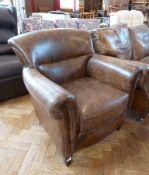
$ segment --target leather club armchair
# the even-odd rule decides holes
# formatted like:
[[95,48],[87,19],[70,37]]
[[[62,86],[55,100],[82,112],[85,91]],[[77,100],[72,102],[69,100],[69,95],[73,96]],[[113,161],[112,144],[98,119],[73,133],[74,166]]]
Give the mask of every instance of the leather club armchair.
[[136,94],[134,100],[133,106],[139,110],[142,114],[146,115],[149,111],[149,30],[148,26],[144,24],[145,25],[139,25],[134,27],[130,27],[128,28],[133,52],[133,59],[137,64],[142,65],[143,65],[143,73],[144,75],[140,84],[140,87],[142,88],[136,88],[138,89],[135,94]]
[[71,163],[73,153],[78,150],[98,142],[102,138],[109,134],[114,130],[120,128],[125,118],[130,106],[136,84],[140,75],[140,69],[135,66],[131,66],[123,61],[116,59],[107,60],[105,56],[100,56],[93,53],[92,42],[89,32],[70,29],[58,29],[56,30],[49,30],[37,31],[21,35],[13,38],[9,40],[9,43],[12,47],[25,66],[23,70],[23,75],[25,84],[31,96],[35,111],[38,118],[64,156],[66,165]]
[[92,36],[94,49],[97,54],[106,55],[107,59],[111,59],[111,57],[119,58],[121,60],[125,60],[128,64],[133,65],[139,66],[140,68],[143,72],[142,77],[139,82],[136,89],[132,104],[131,111],[135,114],[135,118],[138,120],[145,118],[149,111],[149,29],[146,25],[142,25],[128,28],[126,24],[121,24],[119,25],[111,26],[110,28],[104,29],[99,29],[93,32],[92,31]]

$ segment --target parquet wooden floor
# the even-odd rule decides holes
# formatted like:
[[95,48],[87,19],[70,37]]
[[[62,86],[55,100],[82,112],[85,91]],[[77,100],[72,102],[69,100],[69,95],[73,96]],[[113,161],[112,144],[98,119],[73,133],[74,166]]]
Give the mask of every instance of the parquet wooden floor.
[[36,119],[31,102],[29,96],[24,96],[11,100],[0,103],[0,175],[149,175],[149,117],[142,123],[135,122],[131,120],[128,120],[119,131],[115,131],[114,133],[98,143],[86,149],[84,149],[74,154],[73,162],[71,166],[67,167],[64,165],[62,157],[58,150],[56,148],[52,141],[41,126],[40,127],[37,119]]

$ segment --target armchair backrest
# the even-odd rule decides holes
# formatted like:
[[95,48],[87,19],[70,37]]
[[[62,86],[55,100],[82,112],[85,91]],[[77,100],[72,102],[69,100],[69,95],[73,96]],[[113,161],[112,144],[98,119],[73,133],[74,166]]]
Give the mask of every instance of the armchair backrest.
[[113,14],[113,12],[110,17],[110,26],[114,25],[123,24],[127,24],[128,26],[132,26],[132,16],[130,12],[131,11],[125,10],[119,10],[121,11],[117,11],[116,13]]
[[80,78],[86,75],[87,63],[93,52],[93,49],[90,35],[88,32],[71,29],[55,29],[53,30],[49,30],[37,31],[17,36],[10,40],[9,43],[10,43],[22,62],[28,66],[38,69],[42,73],[53,81],[57,83],[64,83],[71,80]]

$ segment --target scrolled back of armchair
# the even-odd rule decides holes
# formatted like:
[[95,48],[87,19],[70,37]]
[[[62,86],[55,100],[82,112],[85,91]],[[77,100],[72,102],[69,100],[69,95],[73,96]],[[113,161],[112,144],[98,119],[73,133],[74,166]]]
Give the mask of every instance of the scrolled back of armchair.
[[49,30],[37,31],[30,33],[25,34],[9,40],[9,42],[17,53],[27,66],[36,68],[42,73],[55,82],[59,83],[63,83],[68,81],[74,79],[85,76],[86,72],[87,63],[93,52],[92,44],[90,35],[88,32],[71,29],[67,30],[67,29],[57,29],[53,30]]

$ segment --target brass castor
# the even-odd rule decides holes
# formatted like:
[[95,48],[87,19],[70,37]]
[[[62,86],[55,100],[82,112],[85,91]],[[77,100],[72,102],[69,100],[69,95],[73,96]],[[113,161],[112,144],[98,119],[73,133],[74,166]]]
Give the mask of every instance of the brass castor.
[[122,124],[115,130],[119,131],[121,129],[122,125]]
[[68,166],[72,163],[72,155],[70,156],[69,157],[65,159],[65,165]]
[[144,121],[144,117],[143,114],[139,113],[140,112],[131,111],[130,114],[130,118],[136,121],[140,122]]

